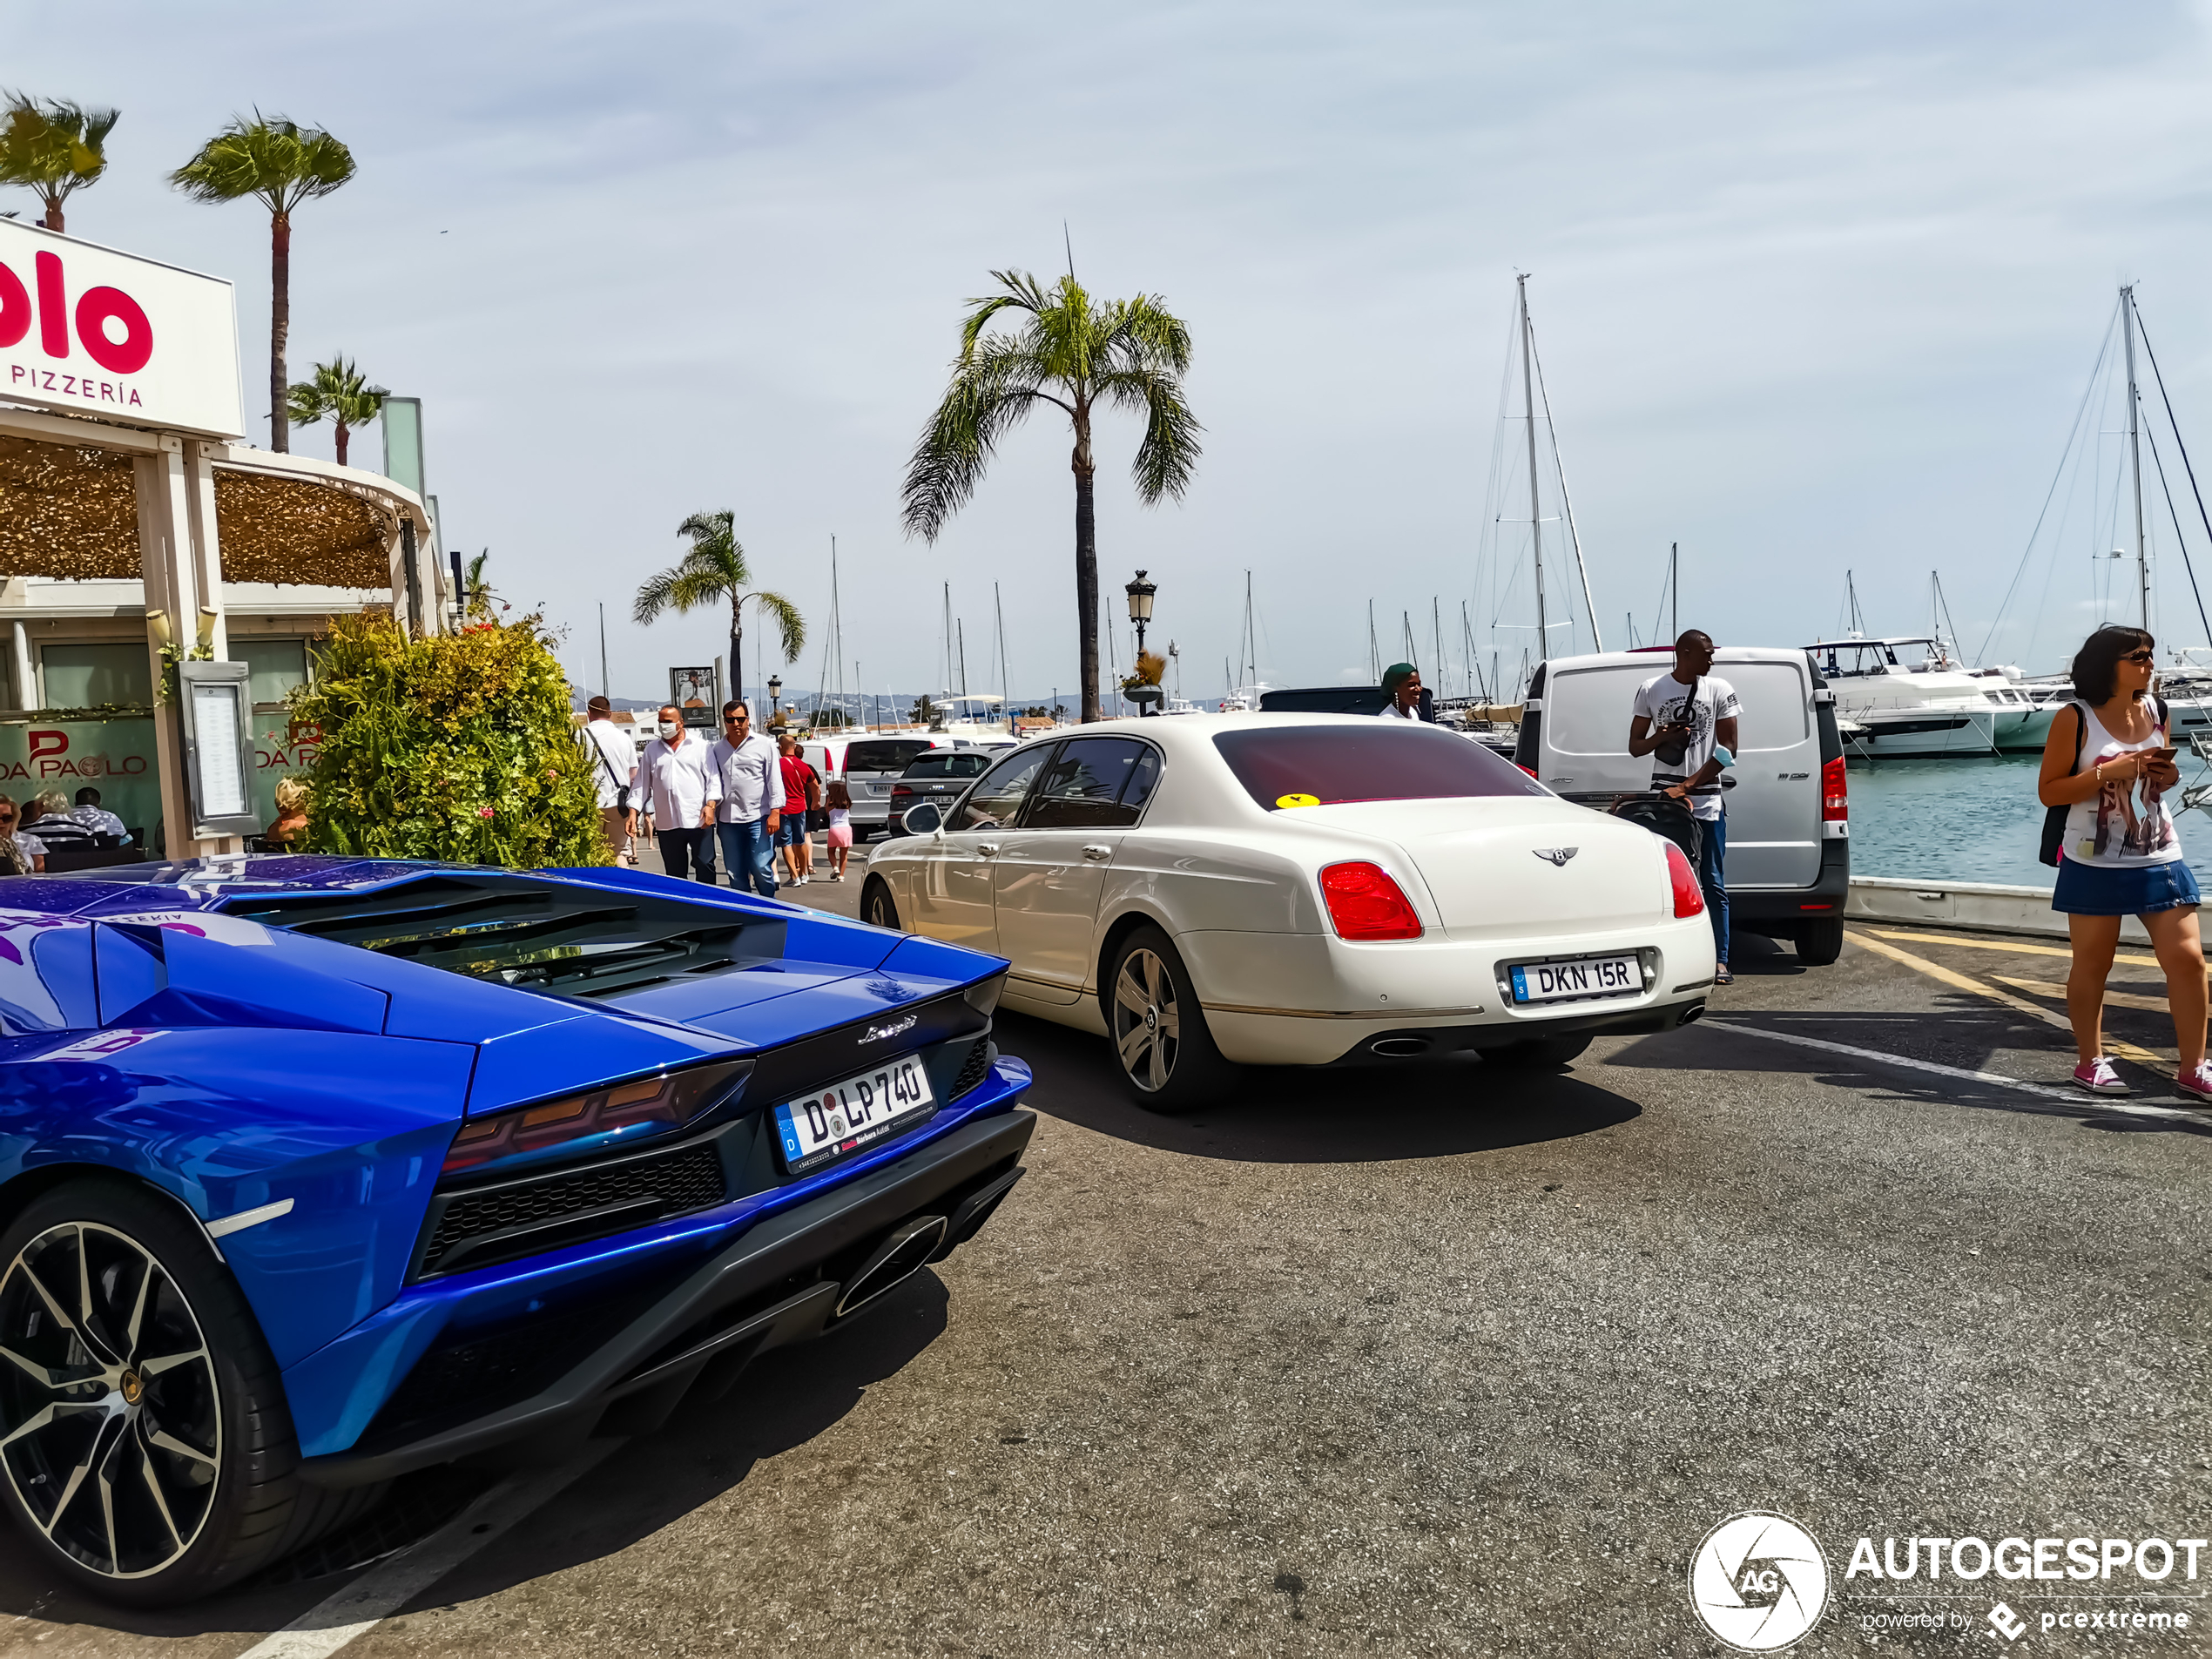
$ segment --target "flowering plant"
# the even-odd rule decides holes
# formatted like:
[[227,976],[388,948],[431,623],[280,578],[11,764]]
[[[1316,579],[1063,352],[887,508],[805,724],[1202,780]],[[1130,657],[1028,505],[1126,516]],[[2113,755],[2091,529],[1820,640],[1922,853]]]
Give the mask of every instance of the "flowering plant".
[[572,726],[570,691],[540,617],[470,627],[457,634],[421,638],[407,637],[388,613],[336,617],[320,651],[315,681],[292,693],[293,719],[319,724],[323,739],[312,767],[314,807],[306,841],[311,850],[360,855],[435,859],[529,868],[604,864],[596,780]]

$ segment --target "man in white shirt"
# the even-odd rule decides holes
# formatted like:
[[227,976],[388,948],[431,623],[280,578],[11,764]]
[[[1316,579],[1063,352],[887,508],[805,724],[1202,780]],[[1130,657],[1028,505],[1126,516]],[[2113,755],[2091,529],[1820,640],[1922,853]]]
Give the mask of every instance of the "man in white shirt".
[[67,816],[84,825],[96,834],[126,838],[128,832],[119,817],[102,807],[102,796],[98,789],[88,786],[78,789],[74,798],[74,806]]
[[1629,752],[1654,757],[1653,787],[1689,806],[1698,833],[1698,875],[1714,932],[1720,985],[1733,983],[1729,967],[1729,914],[1724,878],[1726,820],[1719,780],[1725,765],[1716,747],[1735,753],[1741,703],[1730,683],[1711,676],[1716,648],[1709,635],[1693,629],[1677,638],[1673,672],[1647,680],[1639,686],[1633,706]]
[[588,719],[581,735],[595,773],[604,840],[616,864],[632,863],[632,813],[628,806],[635,793],[637,768],[637,752],[632,739],[612,722],[610,702],[605,696],[593,696],[587,704]]
[[685,731],[681,709],[670,704],[659,709],[657,737],[647,744],[639,760],[638,774],[656,825],[656,837],[666,874],[679,880],[690,876],[711,885],[715,881],[713,820],[720,798],[719,782],[707,761],[708,744]]
[[785,799],[778,745],[752,731],[748,704],[734,699],[723,705],[723,736],[710,747],[709,761],[722,792],[717,828],[731,886],[738,891],[752,890],[765,899],[776,893],[772,854]]

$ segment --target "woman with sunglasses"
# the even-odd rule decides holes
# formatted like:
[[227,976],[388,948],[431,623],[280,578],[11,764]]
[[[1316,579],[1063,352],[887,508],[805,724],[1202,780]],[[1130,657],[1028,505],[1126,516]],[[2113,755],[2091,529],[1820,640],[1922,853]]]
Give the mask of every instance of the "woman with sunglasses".
[[2184,859],[2164,792],[2179,781],[2164,704],[2150,695],[2155,660],[2152,637],[2140,629],[2108,625],[2088,637],[2070,671],[2076,698],[2053,720],[2040,772],[2039,797],[2046,807],[2067,809],[2053,908],[2067,915],[2072,952],[2067,1004],[2080,1060],[2072,1081],[2093,1095],[2130,1094],[2102,1049],[2101,1006],[2124,916],[2137,915],[2148,933],[2165,978],[2180,1056],[2175,1091],[2185,1099],[2212,1103],[2212,1069],[2206,1066],[2207,1008],[2206,971],[2197,917],[2199,887]]
[[45,848],[42,841],[18,830],[18,809],[13,799],[0,794],[0,875],[31,873],[44,870]]

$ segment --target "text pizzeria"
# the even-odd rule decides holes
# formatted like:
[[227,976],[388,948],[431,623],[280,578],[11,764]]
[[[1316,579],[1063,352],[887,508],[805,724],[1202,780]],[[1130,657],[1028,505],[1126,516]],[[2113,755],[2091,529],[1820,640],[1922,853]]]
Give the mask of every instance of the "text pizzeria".
[[15,365],[10,366],[10,387],[60,393],[89,401],[134,408],[143,406],[138,392],[126,383],[95,381],[89,377]]

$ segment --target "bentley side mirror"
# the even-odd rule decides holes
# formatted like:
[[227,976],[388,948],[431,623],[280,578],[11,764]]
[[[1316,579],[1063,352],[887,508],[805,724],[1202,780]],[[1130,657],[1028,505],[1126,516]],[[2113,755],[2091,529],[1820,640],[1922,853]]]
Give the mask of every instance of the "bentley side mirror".
[[933,804],[924,803],[907,809],[903,816],[903,828],[909,835],[931,835],[942,828],[943,818],[940,808]]

